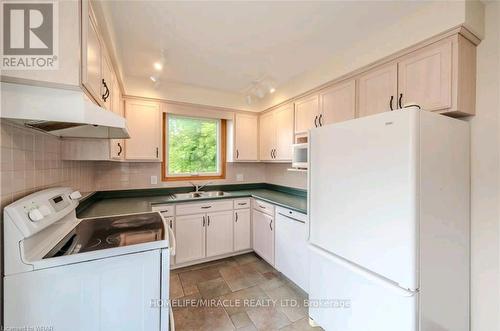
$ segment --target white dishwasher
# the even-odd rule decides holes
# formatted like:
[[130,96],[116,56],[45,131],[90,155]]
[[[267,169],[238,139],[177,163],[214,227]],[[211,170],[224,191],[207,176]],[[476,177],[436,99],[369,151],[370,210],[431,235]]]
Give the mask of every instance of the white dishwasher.
[[276,210],[276,224],[275,265],[278,270],[300,287],[307,293],[309,289],[309,250],[307,244],[306,222],[307,218],[305,214],[279,207]]

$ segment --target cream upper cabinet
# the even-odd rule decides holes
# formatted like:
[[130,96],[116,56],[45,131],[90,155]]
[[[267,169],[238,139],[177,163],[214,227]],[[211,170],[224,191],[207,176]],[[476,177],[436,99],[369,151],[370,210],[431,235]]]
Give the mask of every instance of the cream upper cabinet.
[[101,88],[100,95],[102,102],[104,108],[110,111],[113,111],[113,104],[112,106],[113,100],[114,85],[113,78],[113,72],[112,68],[107,59],[103,58],[101,61],[102,67],[102,71]]
[[130,135],[130,139],[125,139],[125,159],[130,160],[160,161],[161,133],[161,118],[160,103],[148,102],[136,100],[126,100],[125,107],[125,116]]
[[82,72],[81,79],[83,85],[96,102],[102,105],[103,103],[101,96],[102,80],[102,63],[103,57],[102,46],[100,41],[95,19],[92,11],[89,6],[87,16],[83,16],[82,25]]
[[293,129],[294,123],[294,117],[293,104],[289,104],[274,110],[274,123],[276,131],[276,138],[274,155],[274,159],[282,161],[291,160],[292,158],[292,148],[294,133]]
[[356,84],[355,80],[351,80],[351,81],[340,83],[320,92],[319,97],[320,114],[318,120],[320,126],[348,120],[355,118],[356,102]]
[[451,112],[467,114],[474,114],[475,106],[476,49],[472,43],[459,35],[456,35],[435,43],[402,57],[398,64],[398,73],[399,95],[402,99],[401,103],[415,103],[425,110],[447,113]]
[[448,39],[443,42],[436,43],[414,52],[401,59],[398,63],[398,79],[399,89],[398,102],[401,98],[400,106],[406,103],[416,103],[423,109],[430,111],[434,111],[447,109],[452,106],[452,41]]
[[280,107],[270,112],[261,115],[259,119],[260,126],[259,135],[260,157],[260,161],[287,161],[291,160],[291,151],[293,140],[293,127],[294,119],[293,106],[291,103]]
[[260,116],[259,121],[260,126],[259,131],[259,146],[260,160],[264,161],[268,161],[273,160],[273,150],[275,145],[276,137],[275,132],[274,113],[270,112]]
[[258,116],[250,114],[240,113],[235,113],[234,138],[234,154],[233,159],[236,161],[257,161],[259,156],[258,153]]
[[398,70],[397,63],[392,63],[379,68],[372,69],[358,78],[358,116],[361,117],[388,111],[392,109],[397,109],[397,86]]
[[[118,82],[116,76],[113,76],[112,88],[111,97],[111,110],[118,115],[123,116],[123,100],[122,100]],[[123,160],[125,153],[125,143],[123,139],[111,139],[110,144],[110,157],[115,160]]]
[[308,96],[295,102],[295,134],[302,133],[306,133],[310,129],[318,126],[319,110],[319,99],[317,94],[312,96]]

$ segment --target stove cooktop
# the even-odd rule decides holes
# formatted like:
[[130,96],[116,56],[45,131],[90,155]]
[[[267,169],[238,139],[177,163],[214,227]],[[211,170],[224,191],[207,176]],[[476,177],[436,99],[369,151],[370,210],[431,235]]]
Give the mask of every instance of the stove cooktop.
[[147,213],[114,216],[101,218],[84,219],[50,251],[44,257],[44,259],[49,258],[111,248],[164,240],[166,235],[162,218],[158,212],[151,212]]

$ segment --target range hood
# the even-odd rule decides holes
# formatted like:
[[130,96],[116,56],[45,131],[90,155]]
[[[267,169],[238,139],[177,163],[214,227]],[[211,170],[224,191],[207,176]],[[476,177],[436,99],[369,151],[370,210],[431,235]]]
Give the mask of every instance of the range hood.
[[7,83],[1,82],[1,101],[0,118],[23,125],[27,127],[46,132],[60,137],[117,139],[130,138],[126,125],[126,120],[122,117],[96,105],[90,101],[83,91],[53,88]]

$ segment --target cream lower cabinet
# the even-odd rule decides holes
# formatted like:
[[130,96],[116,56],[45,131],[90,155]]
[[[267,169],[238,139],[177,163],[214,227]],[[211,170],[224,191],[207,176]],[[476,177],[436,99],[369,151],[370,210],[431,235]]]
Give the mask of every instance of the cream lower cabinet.
[[274,266],[274,216],[269,215],[253,208],[252,214],[253,228],[253,248],[256,253],[270,264]]
[[183,263],[204,258],[205,256],[205,214],[196,214],[198,215],[177,216],[176,219],[175,229],[176,245],[176,254],[175,258],[176,264]]
[[197,202],[163,206],[157,206],[152,209],[161,211],[167,222],[171,219],[176,240],[176,249],[175,264],[181,266],[203,262],[221,256],[228,256],[235,252],[248,251],[252,248],[251,243],[251,221],[249,209],[250,199],[246,198],[231,200],[226,199],[215,201]]
[[234,211],[234,250],[236,251],[249,249],[252,247],[251,236],[251,220],[250,209],[238,209]]
[[206,229],[206,257],[210,257],[229,253],[233,251],[233,211],[222,211],[224,212],[207,213],[205,225]]

